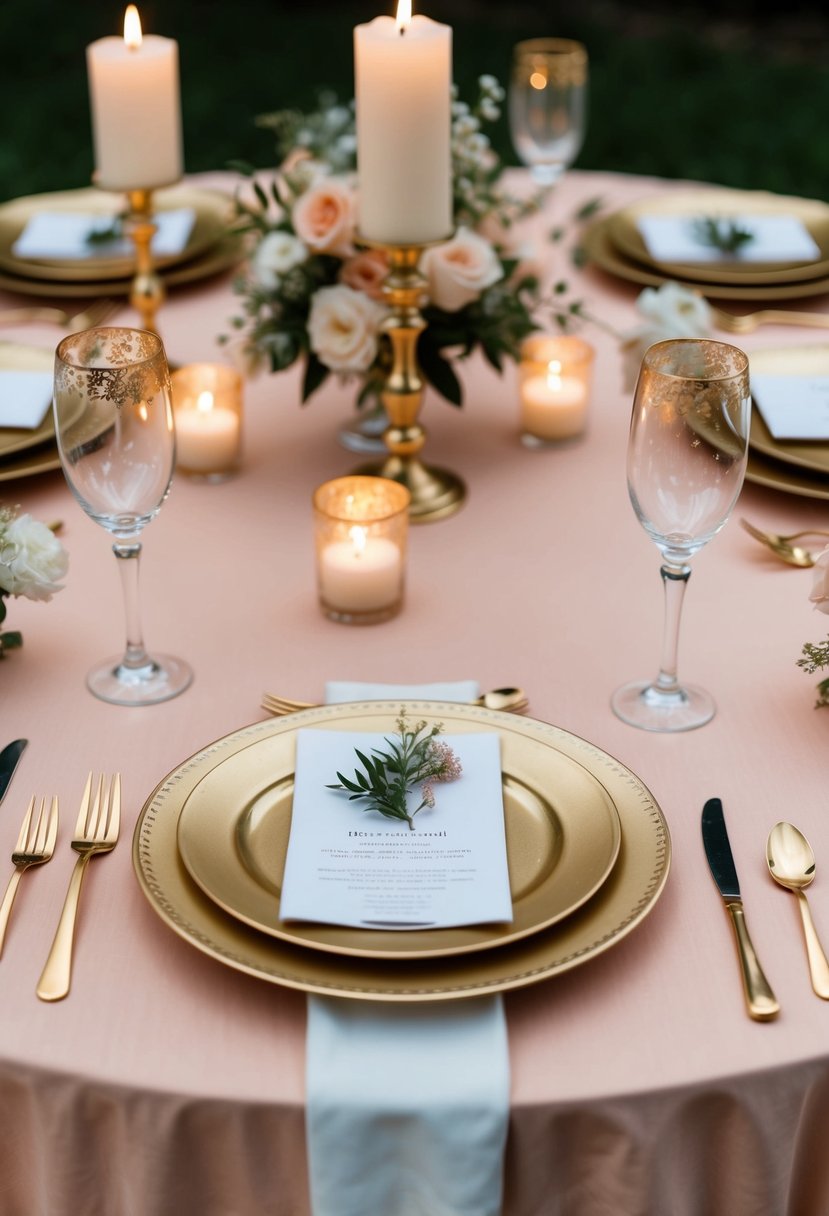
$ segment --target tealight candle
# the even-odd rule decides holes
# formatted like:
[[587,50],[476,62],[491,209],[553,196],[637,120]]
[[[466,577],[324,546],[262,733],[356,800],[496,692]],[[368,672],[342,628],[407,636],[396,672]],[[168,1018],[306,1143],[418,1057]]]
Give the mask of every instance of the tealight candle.
[[224,480],[236,470],[240,454],[241,432],[242,379],[239,373],[229,366],[217,364],[192,364],[178,370],[171,375],[173,405],[176,437],[176,456],[178,468],[189,475],[213,482]]
[[589,402],[594,350],[580,338],[566,337],[533,337],[523,344],[520,371],[520,395],[522,439],[527,446],[538,447],[569,441],[581,435],[585,429]]
[[410,493],[401,484],[381,478],[354,476],[327,482],[315,491],[313,502],[315,512],[318,588],[321,609],[330,619],[347,623],[375,623],[395,616],[402,605],[404,582],[406,542]]

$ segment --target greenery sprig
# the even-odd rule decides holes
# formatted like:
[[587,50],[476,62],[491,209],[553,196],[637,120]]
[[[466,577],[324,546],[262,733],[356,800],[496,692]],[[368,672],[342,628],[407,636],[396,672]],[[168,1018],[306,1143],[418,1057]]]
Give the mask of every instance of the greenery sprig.
[[[407,822],[409,830],[414,830],[414,817],[425,807],[435,807],[432,783],[454,781],[462,775],[461,763],[449,745],[437,740],[443,724],[428,725],[425,719],[409,726],[405,711],[402,707],[396,722],[397,739],[385,737],[388,752],[373,747],[371,757],[355,747],[355,753],[362,767],[355,769],[353,780],[337,771],[338,783],[326,785],[328,789],[349,792],[349,801],[364,802],[363,811],[376,811],[386,817]],[[420,801],[414,810],[409,810],[409,796],[416,785],[420,787]]]
[[[802,647],[803,658],[797,660],[797,665],[802,668],[808,674],[813,674],[820,670],[829,667],[829,638],[824,642],[815,644],[807,643]],[[818,697],[815,707],[819,708],[829,705],[829,677],[818,683],[817,688]]]
[[713,217],[704,217],[694,221],[694,234],[697,240],[704,245],[717,249],[725,253],[737,253],[746,245],[752,242],[755,238],[753,233],[747,229],[740,226],[736,221]]

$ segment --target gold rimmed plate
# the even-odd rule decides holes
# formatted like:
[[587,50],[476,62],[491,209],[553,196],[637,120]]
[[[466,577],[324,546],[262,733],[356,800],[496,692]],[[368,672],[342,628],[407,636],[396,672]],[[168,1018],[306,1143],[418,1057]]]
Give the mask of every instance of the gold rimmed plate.
[[[394,960],[345,956],[299,946],[261,932],[228,915],[193,882],[177,849],[178,820],[185,802],[204,776],[227,758],[262,740],[301,726],[372,730],[388,728],[388,706],[374,702],[312,709],[285,719],[270,719],[229,734],[189,758],[165,777],[143,806],[133,837],[133,864],[141,889],[155,913],[182,939],[216,961],[266,981],[309,992],[357,999],[422,1002],[469,997],[527,986],[572,969],[618,945],[652,912],[665,886],[670,866],[670,838],[665,819],[651,794],[635,774],[611,756],[581,738],[546,723],[476,707],[463,707],[466,720],[505,734],[516,733],[575,760],[605,788],[621,820],[621,845],[617,862],[594,896],[576,912],[550,927],[498,948],[441,958]],[[460,707],[451,703],[415,703],[425,716],[448,717]]]
[[[579,763],[543,742],[515,731],[500,729],[504,814],[513,911],[512,923],[397,932],[279,921],[279,902],[292,813],[296,732],[293,728],[259,741],[222,762],[205,775],[185,801],[178,825],[178,847],[185,866],[196,884],[225,911],[257,929],[300,946],[354,956],[382,958],[429,958],[499,947],[536,932],[572,913],[592,896],[609,875],[619,851],[621,835],[618,813],[602,783]],[[447,735],[493,729],[456,706],[451,711],[442,706],[439,715]],[[377,730],[388,733],[394,729],[394,715],[387,712]],[[337,715],[326,724],[339,725]]]
[[[752,411],[750,447],[756,451],[775,460],[820,474],[827,478],[827,492],[829,492],[829,440],[778,440],[773,437],[761,415],[759,408],[755,405]],[[750,375],[768,375],[798,377],[829,377],[829,345],[806,346],[759,349],[749,353]]]
[[[613,243],[621,253],[637,262],[652,266],[661,273],[694,281],[704,285],[759,286],[792,283],[829,277],[829,206],[821,201],[776,195],[768,192],[723,190],[707,188],[648,197],[621,209],[607,217],[607,231]],[[812,261],[763,263],[724,259],[714,262],[676,263],[657,260],[650,254],[638,225],[644,216],[687,216],[694,217],[735,217],[743,215],[771,216],[790,215],[800,220],[815,242],[820,254]]]

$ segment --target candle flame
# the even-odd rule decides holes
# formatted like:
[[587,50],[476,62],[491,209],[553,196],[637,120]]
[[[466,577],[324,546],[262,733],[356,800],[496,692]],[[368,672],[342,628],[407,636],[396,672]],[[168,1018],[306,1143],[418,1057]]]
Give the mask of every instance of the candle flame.
[[397,30],[403,34],[411,22],[412,16],[412,11],[411,0],[398,0],[396,19]]
[[211,412],[214,407],[214,399],[213,394],[208,391],[203,391],[198,395],[196,406],[196,410],[203,414]]
[[130,4],[125,11],[124,26],[124,40],[128,48],[132,50],[137,50],[142,45],[142,32],[140,18],[137,7],[134,4]]
[[552,360],[548,363],[547,370],[547,385],[550,390],[556,392],[561,390],[562,383],[560,374],[562,370],[562,363],[557,360]]
[[537,90],[542,90],[546,88],[547,84],[547,76],[543,71],[535,70],[530,76],[530,85]]
[[363,553],[366,546],[366,542],[367,528],[355,525],[349,529],[349,535],[354,547],[355,556],[360,557]]

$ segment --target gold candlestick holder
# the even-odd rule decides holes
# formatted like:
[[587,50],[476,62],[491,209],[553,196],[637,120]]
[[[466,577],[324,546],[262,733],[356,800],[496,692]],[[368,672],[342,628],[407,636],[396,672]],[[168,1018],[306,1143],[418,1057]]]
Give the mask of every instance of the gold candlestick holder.
[[152,239],[157,230],[153,217],[152,201],[153,193],[151,189],[136,189],[128,191],[129,209],[126,228],[135,246],[136,254],[136,272],[131,285],[130,302],[142,318],[142,328],[157,333],[156,317],[166,295],[163,283],[155,268],[151,248]]
[[381,395],[390,423],[383,436],[389,455],[381,462],[363,466],[356,473],[384,477],[402,484],[411,494],[409,513],[412,522],[430,522],[455,514],[466,498],[466,485],[455,473],[423,464],[418,457],[426,442],[426,432],[418,420],[425,386],[419,372],[416,347],[419,337],[427,325],[420,310],[425,296],[426,281],[417,266],[426,244],[389,245],[360,238],[361,244],[388,252],[390,268],[382,287],[392,309],[381,326],[392,344],[392,366]]

